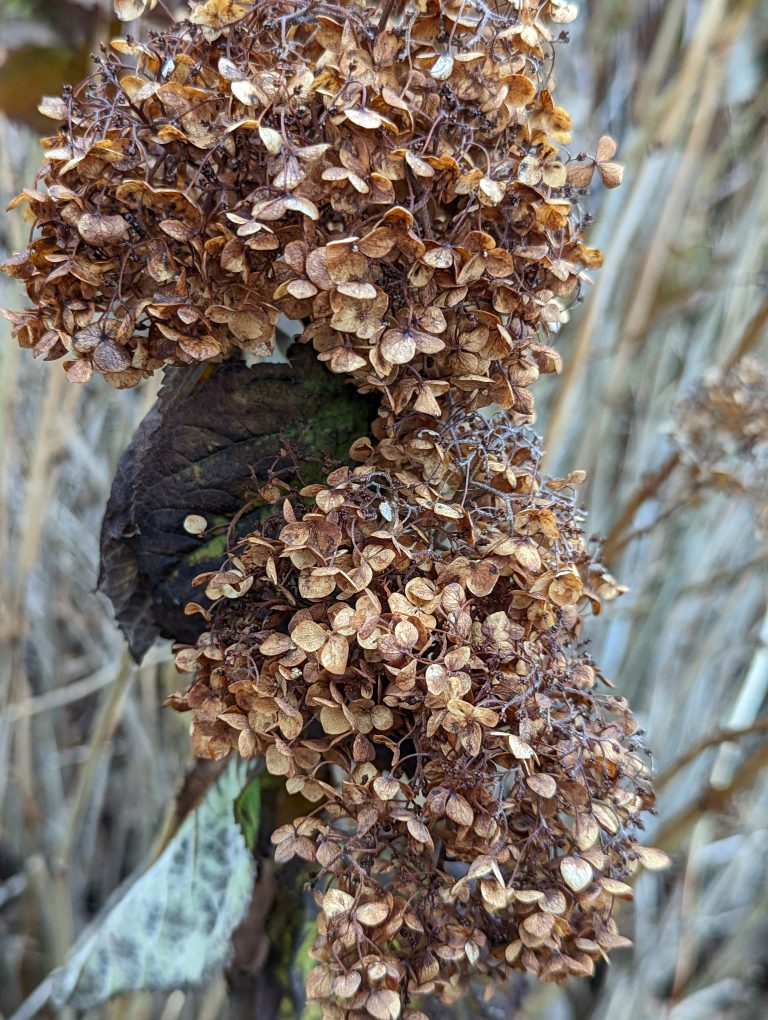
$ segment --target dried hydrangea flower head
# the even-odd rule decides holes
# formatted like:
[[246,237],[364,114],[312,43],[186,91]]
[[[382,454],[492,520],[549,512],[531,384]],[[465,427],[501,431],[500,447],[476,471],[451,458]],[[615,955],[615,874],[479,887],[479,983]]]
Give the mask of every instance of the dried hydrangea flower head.
[[760,362],[750,357],[744,357],[726,372],[714,370],[707,375],[687,400],[683,401],[678,409],[674,438],[682,450],[686,473],[686,484],[694,493],[706,487],[744,494],[752,504],[760,534],[768,529],[768,371]]
[[144,41],[115,40],[91,79],[42,108],[63,125],[48,145],[37,189],[27,189],[16,201],[29,203],[36,230],[28,249],[5,264],[4,270],[24,281],[33,307],[11,316],[18,342],[50,360],[65,357],[69,378],[82,382],[95,370],[116,386],[129,386],[163,365],[191,365],[238,349],[265,355],[271,350],[278,314],[310,322],[303,333],[334,372],[351,374],[361,388],[379,390],[390,411],[437,414],[450,387],[476,407],[491,402],[527,415],[532,407],[528,384],[559,364],[545,339],[559,327],[565,299],[572,298],[601,255],[583,244],[576,185],[601,163],[569,161],[562,147],[570,141],[570,119],[549,92],[555,28],[573,17],[574,6],[558,2],[487,5],[479,0],[419,4],[359,2],[300,4],[289,0],[236,3],[216,1],[194,4],[189,21]]
[[210,627],[195,646],[178,650],[177,665],[196,674],[187,694],[170,699],[175,708],[194,710],[194,745],[203,756],[265,754],[267,768],[318,808],[273,833],[278,862],[296,855],[319,866],[320,924],[309,991],[334,1016],[394,1016],[416,995],[437,993],[450,1003],[473,972],[500,977],[511,969],[524,969],[548,981],[592,973],[595,959],[624,944],[613,919],[615,900],[632,895],[626,880],[640,863],[661,864],[663,857],[638,845],[639,815],[653,803],[649,773],[625,699],[600,692],[601,675],[578,645],[581,599],[596,607],[619,590],[586,549],[573,489],[581,478],[547,479],[540,475],[537,438],[503,414],[489,421],[461,409],[439,426],[413,431],[405,442],[382,442],[357,469],[339,468],[321,485],[306,486],[245,542],[228,570],[200,576],[212,605],[204,610]]
[[[639,845],[640,814],[653,803],[646,760],[627,702],[604,691],[606,682],[579,642],[581,610],[621,591],[586,548],[575,492],[581,475],[551,480],[540,473],[540,441],[526,426],[534,410],[529,385],[560,364],[549,342],[601,254],[583,244],[580,194],[596,174],[610,187],[622,179],[611,138],[602,137],[593,156],[569,157],[570,118],[553,100],[551,71],[560,27],[576,15],[565,0],[329,2],[207,0],[193,4],[190,19],[144,41],[117,40],[90,81],[44,107],[64,125],[48,143],[38,189],[25,191],[36,228],[28,248],[3,267],[25,283],[33,307],[10,315],[19,342],[50,360],[64,357],[69,378],[82,382],[95,370],[117,386],[129,386],[164,365],[192,365],[236,352],[268,356],[280,313],[297,322],[323,363],[381,402],[372,433],[353,444],[349,460],[314,485],[295,477],[270,480],[259,495],[271,508],[220,569],[199,577],[206,598],[189,606],[208,626],[196,645],[177,648],[177,666],[193,675],[190,689],[169,702],[193,713],[193,747],[203,757],[264,755],[268,769],[316,808],[273,833],[277,861],[301,857],[315,867],[319,925],[308,991],[329,1018],[415,1018],[415,997],[430,993],[455,1002],[473,972],[500,978],[515,969],[552,981],[592,973],[595,960],[622,944],[613,914],[639,864],[662,866],[664,855]],[[122,0],[122,13],[142,13],[144,0]]]

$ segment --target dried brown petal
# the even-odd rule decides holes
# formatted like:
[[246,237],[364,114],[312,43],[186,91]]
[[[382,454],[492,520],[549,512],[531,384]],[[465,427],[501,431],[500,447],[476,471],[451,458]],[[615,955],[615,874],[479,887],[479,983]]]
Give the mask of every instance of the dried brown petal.
[[561,860],[560,865],[560,870],[564,880],[570,889],[576,892],[580,892],[589,886],[592,881],[593,875],[592,867],[583,859],[574,857],[568,857]]

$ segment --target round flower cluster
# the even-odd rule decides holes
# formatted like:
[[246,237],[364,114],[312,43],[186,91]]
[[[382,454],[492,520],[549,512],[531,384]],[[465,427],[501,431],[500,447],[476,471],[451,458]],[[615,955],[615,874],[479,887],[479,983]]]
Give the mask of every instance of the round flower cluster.
[[537,438],[503,414],[489,421],[461,410],[440,425],[352,451],[367,458],[361,466],[334,470],[324,485],[306,486],[244,543],[226,569],[199,577],[213,605],[203,611],[210,627],[195,646],[178,650],[177,666],[196,674],[188,693],[170,699],[174,708],[194,710],[194,747],[201,756],[222,757],[235,747],[245,758],[264,753],[268,770],[318,807],[273,833],[278,862],[296,855],[319,865],[320,924],[308,994],[325,1002],[326,1017],[396,1017],[415,994],[438,993],[451,1002],[471,972],[502,975],[511,966],[550,980],[591,973],[595,959],[625,942],[612,919],[615,899],[632,895],[626,880],[640,862],[661,863],[660,855],[637,845],[638,815],[652,803],[649,776],[625,699],[599,692],[600,673],[577,646],[581,598],[595,606],[620,590],[586,551],[573,489],[581,478],[543,479]]
[[677,409],[677,420],[673,438],[681,450],[688,498],[706,488],[716,488],[725,492],[742,494],[751,502],[760,535],[768,531],[768,369],[752,357],[744,356],[725,372],[714,370],[706,375],[692,393]]
[[607,183],[618,183],[620,168],[606,159],[605,138],[594,156],[570,159],[561,147],[570,141],[570,119],[549,92],[556,41],[546,23],[571,21],[576,8],[559,0],[492,4],[479,0],[415,3],[346,0],[308,5],[295,0],[210,0],[194,5],[189,20],[142,41],[117,39],[90,80],[41,108],[63,125],[47,145],[38,188],[25,190],[16,201],[29,203],[36,231],[27,249],[4,264],[5,271],[24,281],[33,307],[10,315],[19,343],[50,359],[63,358],[70,379],[83,382],[96,370],[118,387],[130,386],[163,365],[190,365],[240,350],[267,357],[280,313],[308,323],[302,334],[334,372],[351,374],[361,390],[377,390],[393,415],[411,410],[439,416],[448,390],[461,391],[468,407],[493,403],[527,415],[533,408],[527,388],[540,372],[555,371],[559,359],[546,343],[601,254],[582,243],[578,195],[596,168]]

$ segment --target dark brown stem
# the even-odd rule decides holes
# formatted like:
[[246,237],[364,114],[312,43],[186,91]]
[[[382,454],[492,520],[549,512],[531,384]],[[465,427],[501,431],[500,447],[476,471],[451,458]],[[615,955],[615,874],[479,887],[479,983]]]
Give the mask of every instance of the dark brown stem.
[[660,486],[667,481],[680,461],[680,451],[673,451],[653,474],[648,475],[623,508],[605,540],[603,551],[603,557],[607,563],[623,548],[626,543],[622,541],[631,526],[637,511],[645,502],[655,496]]
[[381,33],[386,27],[390,17],[392,14],[395,7],[399,0],[386,0],[377,28],[377,33]]
[[674,817],[658,831],[654,839],[657,846],[668,851],[678,846],[698,820],[706,814],[723,810],[734,796],[743,789],[748,788],[768,763],[768,742],[765,742],[750,755],[735,774],[728,785],[723,788],[708,786],[695,798],[687,808]]
[[663,788],[683,769],[702,753],[710,748],[730,741],[739,740],[754,733],[765,732],[768,728],[768,716],[762,716],[749,726],[736,729],[719,729],[695,743],[682,755],[657,777],[654,784],[657,792]]

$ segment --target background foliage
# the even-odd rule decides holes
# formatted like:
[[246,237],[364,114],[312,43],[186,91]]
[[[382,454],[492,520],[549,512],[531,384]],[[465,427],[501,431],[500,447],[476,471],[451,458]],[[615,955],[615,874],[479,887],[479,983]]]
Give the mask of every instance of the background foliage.
[[[560,99],[573,113],[576,143],[591,148],[605,130],[616,136],[627,171],[623,187],[600,198],[591,241],[606,250],[606,266],[562,335],[564,374],[537,387],[551,469],[586,468],[591,529],[609,537],[610,567],[631,590],[591,627],[595,656],[633,705],[656,753],[661,791],[648,842],[674,854],[671,873],[642,877],[623,927],[636,941],[592,982],[530,991],[518,1014],[531,1020],[752,1018],[766,1011],[768,989],[766,859],[768,852],[765,721],[768,680],[765,549],[756,530],[756,510],[731,472],[718,475],[719,489],[692,469],[695,454],[679,455],[680,401],[699,392],[703,375],[747,353],[765,359],[768,168],[767,124],[768,10],[757,0],[591,0],[571,31],[572,44],[559,52]],[[165,646],[158,646],[139,668],[132,667],[105,602],[96,592],[98,527],[117,458],[157,393],[153,382],[118,394],[96,379],[86,388],[70,386],[57,366],[38,366],[7,339],[0,323],[0,822],[0,1010],[10,1013],[49,970],[63,961],[69,945],[114,889],[152,849],[189,754],[186,721],[157,707],[178,684]],[[70,2],[64,23],[43,17],[56,5],[15,2],[1,12],[0,101],[8,116],[0,120],[0,200],[4,205],[34,174],[38,161],[32,96],[60,85],[40,77],[52,51],[61,57],[60,82],[79,77],[108,19],[99,4]],[[223,979],[217,975],[202,993],[126,999],[88,1015],[106,1017],[227,1017]],[[0,249],[23,245],[25,224],[16,214],[0,224]],[[19,307],[19,289],[1,280],[0,305]],[[712,738],[712,745],[681,767],[684,754]],[[721,740],[723,726],[749,733],[727,744]],[[508,1016],[508,1007],[490,1002],[486,1015]]]

